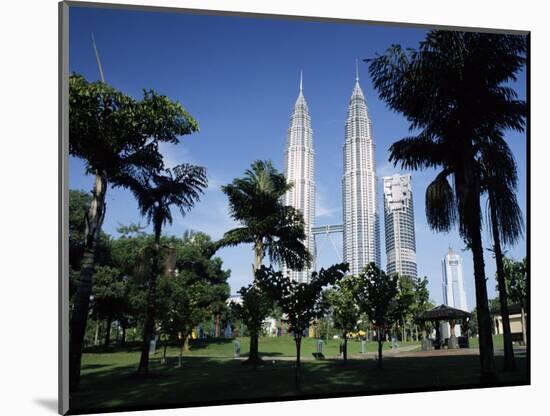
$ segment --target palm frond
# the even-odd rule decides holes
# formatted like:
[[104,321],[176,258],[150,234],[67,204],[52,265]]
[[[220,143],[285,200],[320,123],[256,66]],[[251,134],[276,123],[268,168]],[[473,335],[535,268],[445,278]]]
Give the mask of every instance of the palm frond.
[[453,190],[447,179],[449,171],[443,171],[429,184],[426,190],[425,202],[426,206],[426,216],[429,226],[438,231],[448,232],[456,222],[457,218],[456,204]]

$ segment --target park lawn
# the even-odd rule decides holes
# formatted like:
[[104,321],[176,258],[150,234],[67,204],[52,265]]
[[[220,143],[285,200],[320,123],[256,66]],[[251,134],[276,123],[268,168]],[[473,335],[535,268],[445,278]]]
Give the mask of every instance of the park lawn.
[[[183,356],[202,356],[223,358],[224,357],[230,358],[234,357],[234,339],[199,339],[191,340],[189,350],[183,352]],[[282,336],[280,337],[263,337],[259,339],[259,347],[260,355],[264,357],[296,357],[296,348],[294,340],[291,336]],[[90,353],[102,353],[107,352],[115,354],[126,353],[135,353],[138,357],[141,344],[133,343],[124,348],[112,347],[106,350],[102,347],[93,347],[86,350]],[[317,347],[317,340],[313,338],[303,338],[301,345],[301,357],[311,358]],[[339,347],[342,340],[338,339],[323,341],[323,352],[325,356],[339,356]],[[348,355],[353,356],[361,353],[361,342],[351,338],[348,342]],[[241,356],[248,356],[250,341],[249,337],[239,337]],[[181,349],[176,345],[167,345],[167,357],[175,357],[179,355]],[[366,342],[366,352],[377,352],[377,342]],[[164,342],[162,341],[157,345],[155,357],[159,357],[163,354]],[[414,342],[399,343],[399,346],[416,346],[420,347],[420,343]],[[383,342],[383,350],[391,349],[391,343]],[[86,353],[83,359],[84,363],[86,359]]]
[[[494,348],[503,348],[504,346],[503,335],[501,334],[499,335],[493,335],[493,344]],[[471,349],[472,348],[479,348],[479,338],[475,337],[469,339]]]
[[[479,383],[479,360],[478,355],[429,357],[385,357],[383,370],[378,370],[374,359],[351,359],[346,365],[340,360],[308,361],[302,363],[302,382],[300,391],[296,390],[294,383],[294,364],[292,360],[276,361],[266,360],[264,365],[255,369],[235,359],[191,356],[184,357],[182,369],[176,367],[177,359],[171,356],[166,365],[161,365],[158,357],[151,360],[152,377],[143,380],[133,377],[137,367],[138,357],[135,353],[86,354],[82,370],[81,391],[72,395],[70,406],[72,411],[89,411],[103,409],[112,409],[136,406],[163,406],[231,400],[246,400],[268,398],[287,398],[295,395],[353,393],[377,393],[388,389],[404,391],[431,388],[442,388],[475,384]],[[523,384],[527,382],[525,355],[518,355],[518,363],[521,370],[499,375],[502,382]],[[502,367],[502,358],[497,356],[497,367]]]
[[[121,409],[137,406],[170,406],[232,400],[260,400],[264,398],[287,398],[297,395],[353,393],[378,393],[389,389],[407,391],[412,390],[470,385],[479,383],[479,357],[475,355],[424,357],[385,357],[383,370],[377,370],[374,354],[369,354],[367,359],[350,359],[346,365],[339,359],[329,359],[321,361],[304,361],[302,365],[302,381],[300,390],[296,390],[294,382],[294,361],[290,359],[280,360],[271,360],[264,354],[265,364],[255,369],[235,359],[192,354],[184,356],[182,368],[178,368],[176,354],[170,354],[166,365],[160,365],[160,353],[150,360],[152,377],[137,380],[134,376],[139,359],[139,351],[129,349],[110,352],[85,353],[83,357],[81,391],[71,395],[70,411],[98,411],[102,409]],[[504,383],[523,384],[527,382],[525,353],[520,351],[517,355],[519,371],[499,374],[499,380]],[[263,337],[260,341],[260,350],[271,344]],[[220,345],[215,347],[211,344],[206,349],[224,351]],[[502,368],[502,356],[497,356],[497,368]],[[285,349],[279,346],[282,358]]]
[[[259,339],[259,347],[260,355],[264,357],[296,357],[296,347],[293,337],[289,336],[282,336],[280,337],[263,337]],[[201,355],[221,357],[234,357],[234,340],[224,339],[214,341],[210,340],[192,340],[189,351],[184,353],[186,355]],[[332,339],[328,340],[323,340],[323,353],[327,356],[338,356],[340,345],[343,341],[339,339]],[[303,338],[301,344],[301,356],[310,358],[317,349],[317,339],[313,338]],[[361,344],[359,340],[351,339],[347,342],[348,355],[361,354]],[[246,356],[249,351],[250,338],[246,337],[238,337],[242,356]],[[377,351],[377,342],[366,342],[366,348],[367,352],[373,352]],[[390,343],[385,342],[382,347],[385,350],[390,348]],[[399,345],[416,345],[420,346],[420,343],[415,343],[407,342]],[[171,354],[179,354],[179,350],[176,346]]]

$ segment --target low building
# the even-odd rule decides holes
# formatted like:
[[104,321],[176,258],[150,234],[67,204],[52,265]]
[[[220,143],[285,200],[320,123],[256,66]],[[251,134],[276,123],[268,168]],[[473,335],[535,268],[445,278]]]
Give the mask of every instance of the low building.
[[[516,342],[523,342],[523,328],[522,321],[521,308],[520,304],[513,304],[508,306],[510,324],[510,328],[512,335],[512,340]],[[504,330],[503,329],[502,316],[499,309],[492,315],[493,327],[493,334],[498,335],[503,334]],[[526,318],[527,312],[525,312],[525,320]]]

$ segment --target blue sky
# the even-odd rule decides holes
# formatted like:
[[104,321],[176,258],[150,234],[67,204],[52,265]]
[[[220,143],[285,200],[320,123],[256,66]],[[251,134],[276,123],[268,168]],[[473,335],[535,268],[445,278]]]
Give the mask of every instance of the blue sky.
[[[345,116],[355,77],[355,60],[373,57],[395,43],[414,48],[425,35],[425,30],[351,23],[308,22],[293,20],[144,12],[72,7],[70,11],[70,70],[82,74],[89,80],[97,80],[99,76],[91,41],[91,32],[95,35],[107,82],[137,99],[144,88],[152,89],[182,103],[200,124],[200,133],[183,137],[179,145],[163,146],[162,150],[168,166],[186,162],[207,167],[210,185],[198,205],[184,217],[174,210],[174,222],[164,233],[180,236],[187,228],[203,231],[217,238],[236,225],[228,215],[226,196],[220,191],[220,186],[243,174],[255,159],[271,159],[281,171],[289,119],[297,96],[300,69],[304,74],[304,92],[311,114],[316,156],[317,211],[316,225],[342,223],[341,195],[342,155]],[[463,259],[468,306],[473,309],[475,302],[472,260],[457,232],[435,233],[427,227],[424,211],[424,194],[427,184],[435,177],[435,171],[412,172],[415,214],[418,272],[428,277],[431,299],[442,302],[441,261],[449,246],[460,252]],[[389,110],[378,98],[368,77],[366,64],[360,63],[360,80],[369,108],[376,148],[377,174],[379,178],[401,171],[388,163],[388,147],[396,140],[408,135],[408,125],[402,116]],[[109,188],[104,231],[115,236],[118,225],[141,221],[136,204],[128,191]],[[232,270],[230,281],[232,293],[251,281],[252,250],[247,245],[218,251],[226,267]],[[526,135],[510,132],[506,137],[518,164],[519,176],[518,198],[525,216],[526,212]],[[83,161],[70,158],[70,188],[88,190],[92,188],[92,177],[85,175]],[[330,241],[322,236],[318,241],[319,267],[341,261]],[[495,297],[494,263],[488,251],[485,256],[489,296]],[[526,252],[525,241],[507,248],[509,257],[522,258]],[[512,87],[525,99],[525,74]],[[334,241],[341,254],[341,236],[333,236]],[[490,236],[483,232],[485,246],[490,247]],[[382,243],[382,265],[386,261]],[[379,197],[379,207],[382,219],[382,201]],[[380,236],[384,242],[383,223]]]

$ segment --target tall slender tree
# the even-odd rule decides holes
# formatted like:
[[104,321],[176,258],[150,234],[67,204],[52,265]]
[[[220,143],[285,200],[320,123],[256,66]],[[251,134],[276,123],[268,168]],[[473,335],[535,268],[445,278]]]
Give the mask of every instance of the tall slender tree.
[[[525,102],[517,99],[516,94],[506,83],[514,80],[525,64],[527,43],[525,36],[448,31],[430,31],[415,51],[394,45],[383,55],[370,60],[369,70],[381,98],[393,109],[403,114],[417,135],[399,140],[390,147],[390,160],[408,169],[440,168],[440,172],[426,190],[426,212],[429,225],[437,231],[449,231],[457,222],[460,234],[472,252],[473,257],[479,330],[481,372],[483,381],[492,381],[496,378],[481,234],[482,226],[481,195],[482,191],[481,170],[479,165],[480,145],[490,145],[494,133],[510,129],[520,131],[524,128],[526,111]],[[453,187],[449,183],[449,177],[453,182]]]
[[69,364],[70,391],[74,391],[79,387],[82,347],[89,311],[89,306],[97,248],[106,209],[106,195],[109,185],[114,187],[123,186],[125,178],[137,175],[145,171],[157,172],[163,168],[163,160],[158,148],[160,142],[179,143],[179,136],[192,133],[198,129],[197,123],[184,109],[180,104],[152,91],[145,91],[142,100],[136,100],[102,82],[88,82],[82,75],[72,74],[69,80],[69,154],[85,161],[87,171],[95,177],[89,207],[85,217],[85,240],[70,325]]
[[124,183],[133,193],[137,201],[141,215],[145,217],[148,223],[153,224],[154,240],[151,257],[151,274],[148,281],[147,303],[141,356],[138,368],[138,375],[144,375],[148,374],[150,343],[154,330],[157,282],[161,269],[160,265],[162,228],[166,223],[171,224],[173,219],[171,209],[173,207],[177,208],[182,215],[192,208],[199,199],[200,195],[207,186],[206,172],[204,168],[187,164],[183,164],[170,169],[166,169],[160,173],[147,173],[136,178],[128,177]]
[[482,176],[482,185],[487,194],[487,220],[491,227],[490,229],[493,242],[493,252],[496,263],[497,288],[499,293],[500,314],[502,318],[503,329],[504,361],[504,370],[512,370],[516,369],[511,333],[505,275],[502,245],[513,245],[523,236],[523,217],[516,197],[517,179],[517,168],[513,157],[507,144],[497,131],[493,136],[491,145],[480,145],[481,153],[480,161]]
[[[311,256],[304,244],[305,237],[304,222],[301,213],[293,207],[283,205],[282,200],[283,195],[293,186],[287,182],[285,176],[274,168],[270,161],[255,161],[243,177],[234,179],[232,183],[222,187],[222,191],[228,196],[231,216],[242,225],[225,233],[223,237],[214,244],[214,250],[227,246],[233,246],[245,243],[253,244],[254,260],[252,267],[254,275],[261,265],[266,254],[270,261],[280,265],[284,264],[290,268],[300,270],[311,264]],[[258,352],[258,333],[251,332],[249,362],[256,362],[260,360]]]

